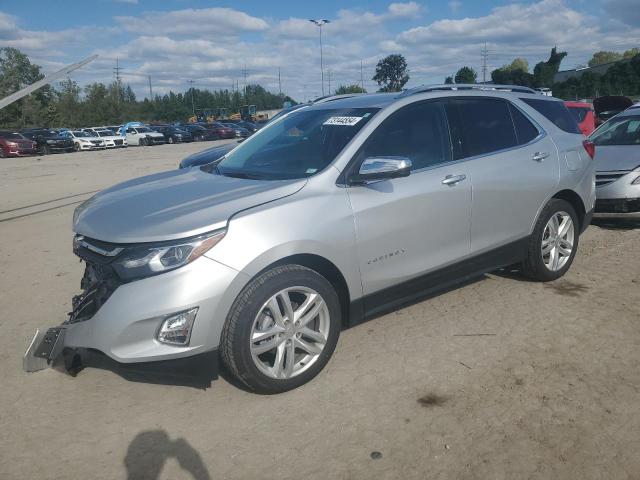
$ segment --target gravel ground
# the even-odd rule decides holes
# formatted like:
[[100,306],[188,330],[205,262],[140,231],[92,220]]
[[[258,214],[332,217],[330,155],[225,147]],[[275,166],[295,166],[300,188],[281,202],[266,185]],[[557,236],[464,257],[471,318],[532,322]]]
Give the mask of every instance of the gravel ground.
[[584,235],[573,267],[563,279],[549,284],[532,283],[514,275],[500,272],[343,332],[336,353],[326,369],[310,384],[280,396],[260,396],[242,391],[220,378],[208,390],[129,382],[108,371],[87,368],[74,379],[53,369],[27,375],[21,369],[21,357],[36,328],[60,323],[70,309],[70,299],[79,289],[81,266],[71,252],[71,219],[73,208],[97,190],[128,178],[176,167],[180,158],[205,147],[203,143],[1,160],[0,165],[0,329],[0,479],[118,479],[122,478],[203,479],[291,478],[372,479],[639,479],[640,467],[640,229],[618,224],[591,226]]

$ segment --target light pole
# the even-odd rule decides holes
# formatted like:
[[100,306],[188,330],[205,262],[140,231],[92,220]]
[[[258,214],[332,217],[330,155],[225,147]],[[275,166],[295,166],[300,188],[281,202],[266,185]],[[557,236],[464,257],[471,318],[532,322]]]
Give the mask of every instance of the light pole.
[[313,23],[319,27],[320,49],[320,57],[321,71],[322,93],[324,97],[324,81],[323,62],[323,58],[322,35],[322,29],[323,25],[330,23],[330,21],[326,19],[319,19],[315,20],[313,19],[308,20]]

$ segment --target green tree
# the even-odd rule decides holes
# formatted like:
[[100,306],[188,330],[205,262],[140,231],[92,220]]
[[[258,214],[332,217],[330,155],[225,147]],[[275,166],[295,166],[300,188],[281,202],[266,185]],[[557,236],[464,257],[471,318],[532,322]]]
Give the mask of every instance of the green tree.
[[623,58],[626,59],[635,57],[635,56],[640,54],[640,48],[636,47],[633,48],[628,50],[623,53]]
[[511,64],[503,66],[502,69],[508,71],[519,71],[528,72],[529,68],[529,65],[527,60],[523,58],[515,58],[511,63]]
[[462,84],[470,84],[475,83],[477,78],[477,74],[474,69],[464,66],[459,69],[455,75],[455,83]]
[[407,63],[405,58],[400,54],[391,54],[378,62],[375,74],[372,79],[378,83],[381,92],[400,92],[409,79],[407,71]]
[[622,54],[616,52],[610,51],[599,51],[594,53],[592,57],[589,61],[588,64],[589,67],[592,67],[603,64],[617,61],[623,58]]
[[[10,47],[0,48],[0,98],[14,93],[43,78],[40,67],[31,63],[28,57],[17,49]],[[0,124],[15,126],[34,125],[44,121],[46,109],[51,101],[52,93],[50,87],[44,87],[0,110]]]
[[445,79],[444,83],[447,84],[452,84],[454,83],[453,78],[452,76],[447,76]]
[[555,74],[559,71],[560,65],[563,59],[568,54],[564,52],[557,53],[557,47],[553,47],[550,54],[549,59],[545,62],[539,62],[534,68],[534,75],[533,82],[536,87],[551,87],[553,84]]
[[338,87],[335,91],[335,94],[338,95],[356,93],[366,93],[366,89],[362,88],[360,85],[356,84],[353,84],[349,85],[342,85]]

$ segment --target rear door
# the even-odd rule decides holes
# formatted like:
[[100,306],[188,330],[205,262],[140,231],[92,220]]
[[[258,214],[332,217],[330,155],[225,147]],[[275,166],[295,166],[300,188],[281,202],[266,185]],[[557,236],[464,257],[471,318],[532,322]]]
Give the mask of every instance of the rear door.
[[[348,192],[353,211],[356,230],[360,271],[365,295],[391,287],[464,258],[469,254],[469,241],[471,186],[465,164],[452,161],[450,142],[442,102],[428,101],[407,105],[391,115],[375,130],[356,155],[355,172],[365,158],[397,156],[407,157],[413,162],[410,176],[349,187]],[[369,311],[376,308],[376,302],[384,303],[386,295],[377,295],[370,298],[365,306]],[[407,296],[411,287],[407,286],[388,293],[392,296]]]
[[559,176],[557,151],[554,143],[544,131],[511,102],[500,97],[475,97],[450,99],[446,106],[456,158],[467,158],[472,185],[471,248],[472,253],[478,253],[494,249],[527,237],[540,208],[558,184]]

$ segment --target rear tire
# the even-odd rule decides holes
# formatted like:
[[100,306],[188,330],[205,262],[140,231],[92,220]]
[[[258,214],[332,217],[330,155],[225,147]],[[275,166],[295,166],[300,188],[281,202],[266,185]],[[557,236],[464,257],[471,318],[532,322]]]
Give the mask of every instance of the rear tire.
[[168,142],[169,144],[173,144],[174,142],[174,141],[173,137],[169,137]]
[[4,148],[5,147],[0,146],[0,158],[6,158],[8,156],[5,151]]
[[80,145],[77,143],[75,143],[73,149],[73,150],[77,152],[80,151]]
[[147,142],[145,138],[141,138],[140,140],[139,138],[139,146],[146,146],[147,144]]
[[572,205],[563,199],[551,199],[541,212],[529,241],[527,256],[522,265],[524,274],[530,278],[539,281],[546,282],[555,280],[561,277],[569,270],[578,248],[580,231],[578,217]]
[[220,351],[223,362],[231,374],[250,389],[258,393],[270,394],[283,392],[300,386],[314,378],[328,362],[337,344],[341,326],[341,309],[337,293],[329,282],[318,273],[300,265],[282,265],[267,271],[250,282],[237,297],[226,319],[221,338]]

